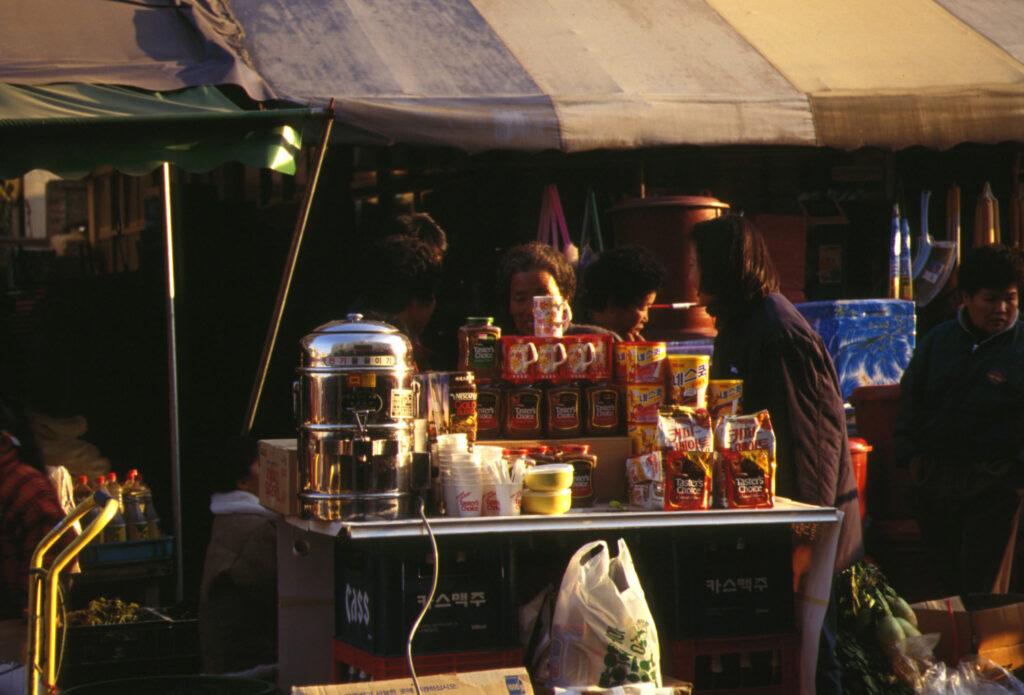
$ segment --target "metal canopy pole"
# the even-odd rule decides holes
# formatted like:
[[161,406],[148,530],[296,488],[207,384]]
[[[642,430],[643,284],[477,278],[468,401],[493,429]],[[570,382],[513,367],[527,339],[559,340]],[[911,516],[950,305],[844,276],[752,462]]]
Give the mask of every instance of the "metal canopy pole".
[[169,397],[170,401],[172,510],[175,562],[175,595],[177,604],[183,601],[183,566],[181,505],[179,404],[178,397],[178,379],[176,341],[175,292],[173,230],[170,170],[169,162],[164,162],[162,166],[166,245],[167,253],[167,300]]
[[248,434],[252,429],[264,384],[280,326],[293,275],[319,177],[321,171],[334,121],[334,101],[332,98],[328,111],[329,115],[324,127],[323,135],[312,174],[304,195],[303,204],[293,232],[291,243],[276,299],[273,316],[266,336],[260,361],[250,397],[245,421],[242,428],[242,434]]

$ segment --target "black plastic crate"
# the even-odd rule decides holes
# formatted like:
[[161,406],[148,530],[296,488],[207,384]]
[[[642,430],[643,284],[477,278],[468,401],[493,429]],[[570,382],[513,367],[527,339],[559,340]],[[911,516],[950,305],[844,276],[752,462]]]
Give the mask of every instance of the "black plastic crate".
[[[431,591],[434,563],[429,543],[421,539],[408,543],[348,544],[336,554],[336,631],[338,639],[375,656],[398,656],[404,654],[407,636]],[[518,647],[518,623],[511,580],[511,556],[507,544],[497,540],[484,545],[467,545],[464,540],[455,547],[446,547],[443,537],[439,542],[439,580],[433,604],[418,627],[413,643],[413,654],[444,653]]]
[[672,547],[675,582],[673,620],[664,637],[672,639],[692,639],[790,633],[795,625],[793,587],[791,531],[788,525],[759,525],[702,529],[697,533],[678,533]]
[[201,666],[198,631],[198,618],[173,619],[158,611],[143,608],[149,619],[123,624],[69,627],[66,634],[59,681],[63,687],[113,678],[140,676],[190,674],[198,673]]

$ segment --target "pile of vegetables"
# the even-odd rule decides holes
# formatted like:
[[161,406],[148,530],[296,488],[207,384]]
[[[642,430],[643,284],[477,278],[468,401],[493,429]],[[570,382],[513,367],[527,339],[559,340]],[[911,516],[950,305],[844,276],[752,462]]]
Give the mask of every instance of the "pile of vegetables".
[[138,604],[115,599],[100,597],[89,602],[88,606],[84,609],[69,612],[67,616],[67,625],[72,626],[90,626],[134,623],[144,618],[146,614]]
[[896,657],[903,639],[919,635],[916,616],[907,602],[893,589],[880,569],[870,562],[862,561],[843,571],[838,578],[838,594],[837,599],[839,612],[836,651],[844,693],[856,695],[911,695],[914,691],[907,683],[914,677],[908,673],[897,673],[893,665],[900,667],[901,661]]

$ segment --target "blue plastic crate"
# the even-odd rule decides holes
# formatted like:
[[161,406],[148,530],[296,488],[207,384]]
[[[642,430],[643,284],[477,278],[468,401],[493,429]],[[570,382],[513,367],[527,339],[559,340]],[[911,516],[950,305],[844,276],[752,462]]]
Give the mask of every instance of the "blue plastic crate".
[[837,371],[844,400],[848,401],[853,390],[860,386],[893,384],[898,383],[912,356],[915,345],[916,318],[914,302],[907,300],[884,299],[806,302],[795,305],[798,310],[822,338]]
[[79,555],[79,563],[84,568],[104,565],[152,561],[164,558],[170,558],[173,554],[173,536],[163,536],[158,538],[116,543],[99,543],[94,541],[85,547]]

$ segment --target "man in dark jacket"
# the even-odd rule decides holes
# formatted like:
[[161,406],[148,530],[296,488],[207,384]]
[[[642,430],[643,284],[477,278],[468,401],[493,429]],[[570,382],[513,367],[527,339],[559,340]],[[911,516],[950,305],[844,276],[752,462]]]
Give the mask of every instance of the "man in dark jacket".
[[[740,216],[727,216],[699,223],[690,232],[694,252],[690,268],[702,304],[717,322],[710,378],[743,380],[742,407],[747,414],[767,409],[776,438],[776,494],[810,504],[836,507],[844,512],[834,569],[841,570],[861,559],[863,551],[858,494],[848,446],[843,402],[835,369],[822,341],[791,303],[778,293],[778,278],[762,237],[749,220]],[[818,694],[841,692],[834,654],[834,593],[823,629],[817,683]]]
[[1024,279],[1024,265],[1018,251],[995,244],[970,250],[958,271],[958,284],[963,303],[955,318],[936,327],[920,342],[900,383],[900,408],[894,439],[897,462],[910,468],[909,490],[912,507],[944,588],[949,594],[990,593],[1009,537],[1018,499],[1015,489],[1024,485],[1024,328],[1018,320],[1018,299]]

